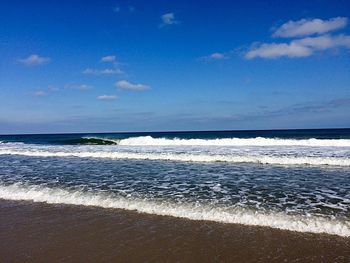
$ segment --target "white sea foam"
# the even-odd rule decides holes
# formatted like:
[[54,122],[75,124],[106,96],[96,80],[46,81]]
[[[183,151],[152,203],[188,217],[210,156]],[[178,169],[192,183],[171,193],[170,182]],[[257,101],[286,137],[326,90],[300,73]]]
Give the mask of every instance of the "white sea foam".
[[222,155],[200,154],[174,153],[151,153],[143,152],[139,153],[135,152],[107,152],[103,151],[99,152],[82,151],[78,152],[70,151],[72,152],[55,152],[39,150],[22,150],[0,149],[0,155],[17,155],[39,157],[67,157],[90,158],[126,159],[145,160],[183,161],[184,162],[218,162],[241,163],[250,163],[290,165],[321,165],[344,166],[350,166],[350,159],[342,157],[314,157],[310,156],[306,157],[288,156],[278,156],[256,155],[245,155],[241,156],[235,155]]
[[209,205],[180,204],[165,202],[160,202],[142,199],[132,199],[99,193],[91,193],[79,191],[70,191],[56,188],[56,189],[38,186],[27,186],[19,184],[14,184],[8,186],[0,185],[0,198],[8,200],[28,200],[36,202],[42,202],[54,204],[64,204],[101,207],[106,208],[113,208],[137,211],[141,213],[154,214],[165,216],[170,216],[195,220],[203,220],[258,226],[262,226],[286,230],[302,232],[324,233],[342,236],[346,237],[350,236],[350,224],[348,221],[332,220],[325,218],[312,216],[290,215],[283,213],[273,213],[267,214],[259,212],[254,212],[246,209],[238,208],[223,208],[208,206]]
[[141,146],[298,146],[321,147],[350,147],[350,139],[317,139],[313,138],[309,139],[291,139],[269,138],[258,137],[254,138],[233,138],[211,139],[180,139],[154,138],[150,136],[143,136],[139,137],[133,137],[125,139],[119,140],[114,140],[114,142],[120,145]]

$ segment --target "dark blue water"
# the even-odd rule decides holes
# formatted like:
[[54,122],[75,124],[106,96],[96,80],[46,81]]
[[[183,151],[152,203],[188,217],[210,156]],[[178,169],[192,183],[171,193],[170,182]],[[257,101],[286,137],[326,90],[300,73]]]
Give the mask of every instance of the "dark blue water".
[[90,137],[121,139],[144,136],[151,136],[154,138],[166,138],[171,139],[175,138],[188,139],[200,139],[235,138],[251,138],[262,137],[267,138],[302,139],[316,138],[317,139],[350,139],[350,129],[296,129],[294,130],[263,130],[231,131],[196,131],[174,132],[147,132],[125,133],[92,133],[58,134],[48,134],[8,135],[0,135],[0,141],[15,142],[20,142],[38,144],[81,144],[85,142],[80,140],[81,138]]

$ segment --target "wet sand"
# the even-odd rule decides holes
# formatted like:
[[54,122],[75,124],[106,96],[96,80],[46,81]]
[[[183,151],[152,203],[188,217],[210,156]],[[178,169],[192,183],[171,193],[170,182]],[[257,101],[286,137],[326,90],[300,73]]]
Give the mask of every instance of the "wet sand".
[[181,219],[152,215],[147,215],[129,211],[89,207],[35,203],[29,202],[0,200],[0,262],[350,262],[350,238],[344,238],[330,235],[301,233],[266,228]]

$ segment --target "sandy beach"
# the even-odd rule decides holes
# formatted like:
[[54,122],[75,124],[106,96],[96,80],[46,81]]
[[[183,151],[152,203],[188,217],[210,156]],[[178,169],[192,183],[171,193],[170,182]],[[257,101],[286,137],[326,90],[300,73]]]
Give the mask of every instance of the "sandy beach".
[[193,221],[161,216],[141,214],[129,211],[91,207],[46,204],[21,201],[10,201],[0,200],[0,257],[2,262],[59,262],[211,262],[348,262],[350,255],[350,239],[331,235],[319,234],[299,233],[268,228],[216,223],[203,221]]

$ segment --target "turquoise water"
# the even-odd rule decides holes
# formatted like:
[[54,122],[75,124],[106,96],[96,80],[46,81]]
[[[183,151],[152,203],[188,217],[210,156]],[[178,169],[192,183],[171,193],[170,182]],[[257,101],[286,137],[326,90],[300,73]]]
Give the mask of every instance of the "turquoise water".
[[270,227],[304,232],[327,233],[350,237],[350,129],[334,130],[243,131],[142,133],[23,135],[0,136],[0,198],[15,200],[95,206],[136,210],[140,212],[188,218],[194,220],[208,220],[229,223],[237,223]]

